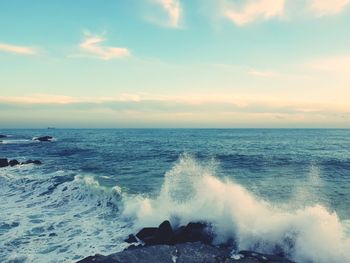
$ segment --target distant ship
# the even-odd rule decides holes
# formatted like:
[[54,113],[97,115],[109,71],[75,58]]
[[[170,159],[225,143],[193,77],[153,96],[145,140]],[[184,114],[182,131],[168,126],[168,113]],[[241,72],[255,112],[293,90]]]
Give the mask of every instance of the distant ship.
[[46,129],[57,129],[54,127],[49,127]]

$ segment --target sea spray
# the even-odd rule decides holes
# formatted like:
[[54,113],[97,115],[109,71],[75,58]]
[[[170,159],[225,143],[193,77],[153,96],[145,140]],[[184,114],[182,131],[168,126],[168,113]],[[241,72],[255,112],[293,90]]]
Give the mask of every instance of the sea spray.
[[254,250],[264,253],[279,253],[299,262],[312,262],[316,263],[337,262],[350,262],[350,240],[341,222],[336,213],[329,212],[326,208],[319,204],[295,209],[286,209],[286,206],[281,207],[260,199],[255,196],[243,187],[231,180],[225,180],[217,178],[212,166],[203,165],[188,155],[183,155],[172,169],[166,173],[163,185],[159,194],[156,198],[149,198],[140,196],[134,197],[124,197],[124,216],[135,218],[135,227],[152,226],[157,225],[165,219],[169,219],[174,223],[186,224],[191,221],[205,221],[211,223],[216,236],[215,243],[222,243],[234,238],[238,250]]

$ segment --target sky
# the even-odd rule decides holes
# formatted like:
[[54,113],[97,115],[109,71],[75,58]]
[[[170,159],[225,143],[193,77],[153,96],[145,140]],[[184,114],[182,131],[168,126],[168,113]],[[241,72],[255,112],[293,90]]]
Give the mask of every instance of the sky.
[[350,0],[88,0],[0,0],[0,128],[44,128],[50,126],[61,128],[266,128],[350,128]]

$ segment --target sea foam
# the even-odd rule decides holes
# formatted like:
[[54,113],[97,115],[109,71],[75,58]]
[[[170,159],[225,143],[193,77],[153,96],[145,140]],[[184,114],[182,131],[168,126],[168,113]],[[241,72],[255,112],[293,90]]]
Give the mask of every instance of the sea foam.
[[135,220],[135,228],[140,228],[144,226],[154,226],[160,223],[165,219],[170,219],[173,224],[185,224],[191,221],[207,221],[212,225],[216,243],[220,243],[235,240],[236,250],[253,250],[264,253],[276,253],[283,254],[289,258],[298,262],[312,262],[316,263],[337,262],[350,262],[350,239],[345,226],[340,220],[336,213],[328,211],[325,207],[319,204],[304,207],[287,209],[287,205],[277,205],[260,199],[239,184],[227,179],[220,179],[215,176],[215,170],[212,165],[202,164],[190,156],[184,154],[175,166],[165,175],[165,179],[159,194],[156,198],[124,196],[124,216]]

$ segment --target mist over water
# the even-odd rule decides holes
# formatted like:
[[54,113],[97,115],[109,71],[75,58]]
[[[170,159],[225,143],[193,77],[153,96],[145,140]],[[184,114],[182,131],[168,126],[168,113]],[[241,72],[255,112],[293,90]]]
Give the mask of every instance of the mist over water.
[[1,155],[21,160],[28,159],[40,159],[45,163],[41,166],[32,165],[4,168],[0,170],[0,248],[0,257],[5,262],[70,262],[95,253],[106,254],[122,250],[126,245],[122,240],[129,234],[145,226],[154,226],[169,218],[174,225],[185,224],[191,221],[208,221],[215,236],[214,243],[231,242],[236,250],[249,249],[269,253],[281,253],[298,262],[350,262],[350,210],[350,153],[350,132],[346,130],[50,130],[50,134],[57,139],[51,143],[38,143],[30,140],[34,137],[48,134],[48,130],[9,130],[0,132],[12,135],[5,144],[0,145]]

